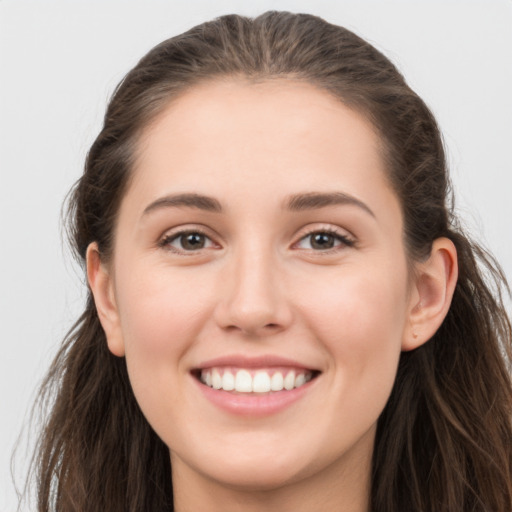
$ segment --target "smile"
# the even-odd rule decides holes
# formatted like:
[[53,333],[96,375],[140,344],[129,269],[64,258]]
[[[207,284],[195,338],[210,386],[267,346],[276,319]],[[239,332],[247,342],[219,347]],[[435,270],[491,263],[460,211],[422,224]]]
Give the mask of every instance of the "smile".
[[201,382],[207,386],[216,390],[233,391],[239,393],[267,393],[283,391],[284,390],[289,391],[302,386],[311,380],[314,375],[312,371],[301,369],[267,369],[223,368],[209,368],[201,371],[200,376]]
[[232,415],[241,415],[247,417],[263,417],[278,413],[311,395],[322,373],[319,369],[307,368],[303,363],[286,358],[270,355],[266,355],[258,357],[248,357],[244,355],[228,355],[202,362],[191,370],[191,375],[203,397],[216,407]]

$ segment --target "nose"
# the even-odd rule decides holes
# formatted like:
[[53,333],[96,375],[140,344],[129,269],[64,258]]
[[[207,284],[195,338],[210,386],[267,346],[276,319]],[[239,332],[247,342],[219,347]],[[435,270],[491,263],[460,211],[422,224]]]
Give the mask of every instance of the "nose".
[[281,273],[275,259],[269,254],[264,253],[261,249],[253,245],[232,255],[231,260],[222,273],[221,298],[216,307],[214,315],[217,324],[223,329],[229,331],[236,331],[251,337],[263,337],[283,331],[290,325],[292,318],[292,311],[286,293]]

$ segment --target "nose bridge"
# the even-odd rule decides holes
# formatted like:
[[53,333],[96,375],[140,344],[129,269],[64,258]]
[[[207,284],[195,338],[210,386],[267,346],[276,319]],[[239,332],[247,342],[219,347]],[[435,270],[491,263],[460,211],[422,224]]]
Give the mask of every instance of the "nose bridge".
[[236,328],[241,331],[254,334],[281,329],[289,322],[290,315],[286,297],[279,278],[279,266],[276,253],[270,243],[260,239],[252,238],[234,248],[227,265],[222,302],[219,306],[219,316],[220,324],[226,328]]

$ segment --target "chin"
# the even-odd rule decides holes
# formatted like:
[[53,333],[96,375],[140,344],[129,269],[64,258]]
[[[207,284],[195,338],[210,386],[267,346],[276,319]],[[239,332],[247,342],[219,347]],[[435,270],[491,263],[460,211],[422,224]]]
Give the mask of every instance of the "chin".
[[278,445],[267,438],[267,444],[262,446],[263,439],[245,439],[246,443],[219,443],[209,447],[203,445],[201,452],[188,453],[189,457],[187,465],[211,481],[228,488],[236,489],[240,491],[270,491],[301,480],[308,475],[312,467],[317,465],[315,459],[302,451],[298,451],[297,446],[286,445],[282,440]]
[[249,464],[243,464],[236,461],[231,464],[220,464],[213,473],[210,471],[207,476],[211,479],[215,480],[225,486],[242,491],[258,491],[262,492],[267,491],[271,491],[301,480],[303,478],[302,471],[299,471],[291,465],[278,465],[270,461],[263,463],[259,461]]

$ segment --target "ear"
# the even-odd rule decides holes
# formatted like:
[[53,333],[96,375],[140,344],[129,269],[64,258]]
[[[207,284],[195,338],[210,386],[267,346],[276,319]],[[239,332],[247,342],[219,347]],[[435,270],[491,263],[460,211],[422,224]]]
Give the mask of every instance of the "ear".
[[112,276],[106,267],[101,261],[99,250],[96,242],[89,244],[86,252],[87,272],[88,282],[93,295],[99,319],[106,335],[109,350],[115,355],[120,357],[124,356],[125,351],[124,347],[124,343],[121,330],[120,319],[116,303]]
[[432,246],[431,254],[427,260],[416,265],[413,285],[410,299],[409,322],[404,334],[402,345],[402,351],[414,350],[429,340],[439,328],[447,314],[450,307],[458,276],[457,251],[452,241],[444,237],[435,240]]

